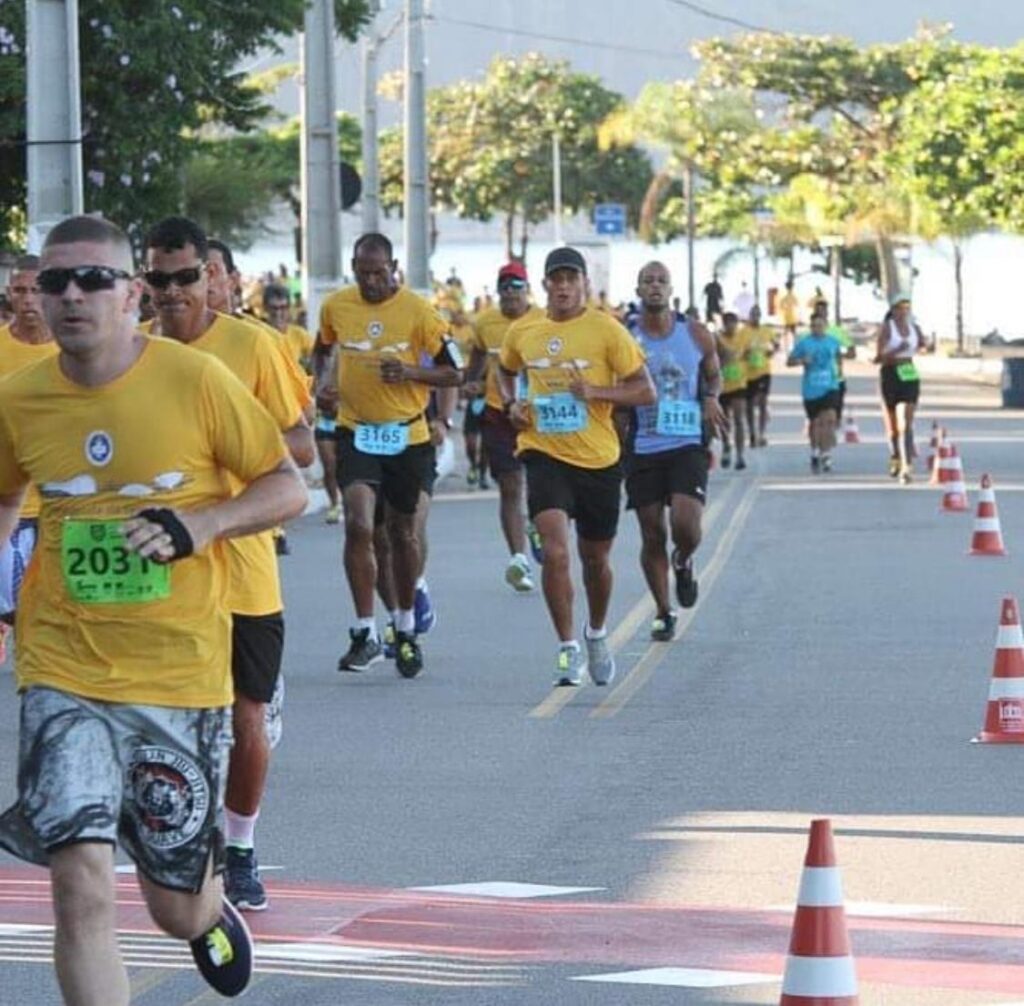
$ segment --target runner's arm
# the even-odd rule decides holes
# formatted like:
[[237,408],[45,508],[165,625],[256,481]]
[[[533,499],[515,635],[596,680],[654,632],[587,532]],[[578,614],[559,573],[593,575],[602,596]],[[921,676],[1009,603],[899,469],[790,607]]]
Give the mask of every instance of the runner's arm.
[[656,390],[645,363],[640,368],[620,380],[617,384],[610,386],[599,386],[588,383],[584,380],[581,372],[577,370],[576,375],[570,385],[570,391],[579,398],[585,401],[599,401],[608,402],[616,406],[634,407],[654,404],[657,399]]
[[299,467],[307,467],[313,463],[316,453],[313,432],[307,419],[305,413],[294,426],[283,432],[284,439],[292,458]]
[[0,496],[0,545],[8,541],[18,522],[26,486],[12,493]]
[[475,345],[472,350],[470,360],[466,370],[466,382],[464,386],[464,391],[467,397],[474,397],[484,393],[483,377],[488,355],[486,351]]

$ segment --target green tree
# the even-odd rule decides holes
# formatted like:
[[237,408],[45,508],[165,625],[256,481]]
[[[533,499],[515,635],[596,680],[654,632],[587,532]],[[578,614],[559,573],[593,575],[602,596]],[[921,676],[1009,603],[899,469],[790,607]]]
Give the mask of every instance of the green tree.
[[[549,217],[553,210],[552,139],[557,132],[561,150],[564,210],[574,213],[591,209],[597,202],[624,202],[634,223],[651,176],[649,159],[633,145],[612,150],[602,149],[598,142],[598,126],[624,100],[593,76],[573,72],[567,63],[532,54],[519,58],[498,57],[492,61],[482,81],[463,81],[428,92],[427,111],[432,198],[434,209],[452,211],[461,217],[487,221],[499,216],[504,222],[507,254],[525,256],[530,227]],[[381,138],[382,205],[390,210],[402,207],[402,131],[390,129]]]
[[[125,226],[136,238],[150,221],[181,208],[182,186],[181,172],[199,128],[212,121],[238,131],[250,130],[269,111],[260,91],[239,68],[239,62],[302,28],[305,0],[252,0],[239,4],[187,0],[141,5],[128,0],[80,0],[83,157],[86,209],[101,212]],[[0,235],[9,235],[23,217],[25,198],[25,4],[19,0],[1,0],[0,5],[0,57],[4,58],[0,81]],[[339,32],[352,39],[368,16],[366,0],[335,0]]]

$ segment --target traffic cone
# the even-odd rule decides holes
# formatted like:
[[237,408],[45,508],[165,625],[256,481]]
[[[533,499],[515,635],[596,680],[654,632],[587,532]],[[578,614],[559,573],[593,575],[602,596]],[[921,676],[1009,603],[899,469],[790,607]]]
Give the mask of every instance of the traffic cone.
[[938,451],[943,439],[943,432],[937,421],[933,419],[929,449],[931,453],[928,456],[926,464],[927,469],[934,474],[935,470],[935,462],[938,456]]
[[848,410],[847,417],[844,424],[844,443],[849,444],[860,444],[859,430],[854,416],[852,410]]
[[789,952],[786,963],[780,1006],[854,1006],[858,1003],[856,975],[846,927],[840,871],[836,865],[830,820],[820,819],[811,822],[808,847],[801,880]]
[[1004,546],[992,482],[988,474],[984,474],[981,479],[978,503],[969,555],[992,556],[1004,556],[1008,554]]
[[1024,635],[1021,628],[1018,606],[1015,597],[1005,597],[1002,602],[1000,621],[997,638],[993,671],[983,729],[971,742],[975,743],[1024,743]]
[[947,457],[940,462],[940,485],[944,491],[940,510],[944,512],[962,512],[969,509],[965,484],[964,485],[962,464],[955,444],[951,440],[947,446]]

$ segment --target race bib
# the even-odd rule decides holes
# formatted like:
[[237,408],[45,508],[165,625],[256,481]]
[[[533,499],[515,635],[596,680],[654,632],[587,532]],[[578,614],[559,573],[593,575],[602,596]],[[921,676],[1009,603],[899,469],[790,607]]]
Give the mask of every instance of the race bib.
[[469,406],[470,413],[475,416],[479,416],[483,414],[486,405],[486,401],[484,397],[479,397],[470,401]]
[[823,392],[827,392],[833,388],[835,381],[835,377],[832,371],[830,370],[813,370],[808,372],[807,377],[807,384],[810,389]]
[[170,566],[143,558],[125,546],[121,530],[123,519],[84,519],[66,518],[62,525],[61,548],[61,565],[64,582],[70,597],[81,604],[140,603],[164,599],[170,596]]
[[536,419],[536,427],[539,432],[545,434],[563,434],[579,432],[586,428],[588,420],[586,404],[570,393],[563,392],[534,398],[532,402]]
[[761,369],[766,365],[767,359],[764,353],[758,350],[752,350],[749,359],[750,366],[757,369]]
[[729,363],[722,366],[722,376],[724,381],[731,384],[741,382],[744,376],[742,364],[738,363]]
[[331,418],[323,416],[317,417],[315,426],[316,430],[329,433],[334,433],[336,429],[336,421]]
[[702,431],[702,417],[700,405],[696,402],[673,400],[659,400],[657,409],[656,434],[673,437],[691,437],[700,436]]
[[393,423],[377,424],[359,423],[356,428],[354,441],[356,449],[362,453],[384,456],[392,456],[401,453],[408,446],[409,428],[404,423],[394,422]]
[[897,365],[896,372],[898,379],[902,382],[910,382],[919,380],[919,373],[915,365],[911,360]]

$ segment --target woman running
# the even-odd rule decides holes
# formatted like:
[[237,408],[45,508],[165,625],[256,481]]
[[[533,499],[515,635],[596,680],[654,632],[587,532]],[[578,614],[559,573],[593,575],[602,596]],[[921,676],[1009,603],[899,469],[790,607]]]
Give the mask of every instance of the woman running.
[[826,333],[826,320],[822,314],[813,314],[811,321],[811,332],[797,342],[787,360],[787,366],[803,366],[802,395],[806,415],[809,421],[809,438],[811,451],[810,466],[813,473],[832,471],[831,451],[836,446],[836,431],[839,397],[839,363],[843,350],[838,340]]
[[891,477],[898,477],[902,485],[911,482],[914,456],[913,420],[920,393],[920,377],[914,359],[916,352],[928,352],[930,347],[923,333],[911,314],[910,296],[898,294],[891,301],[890,309],[877,332],[875,362],[880,364],[880,383],[883,402],[883,419],[890,446],[889,473]]

